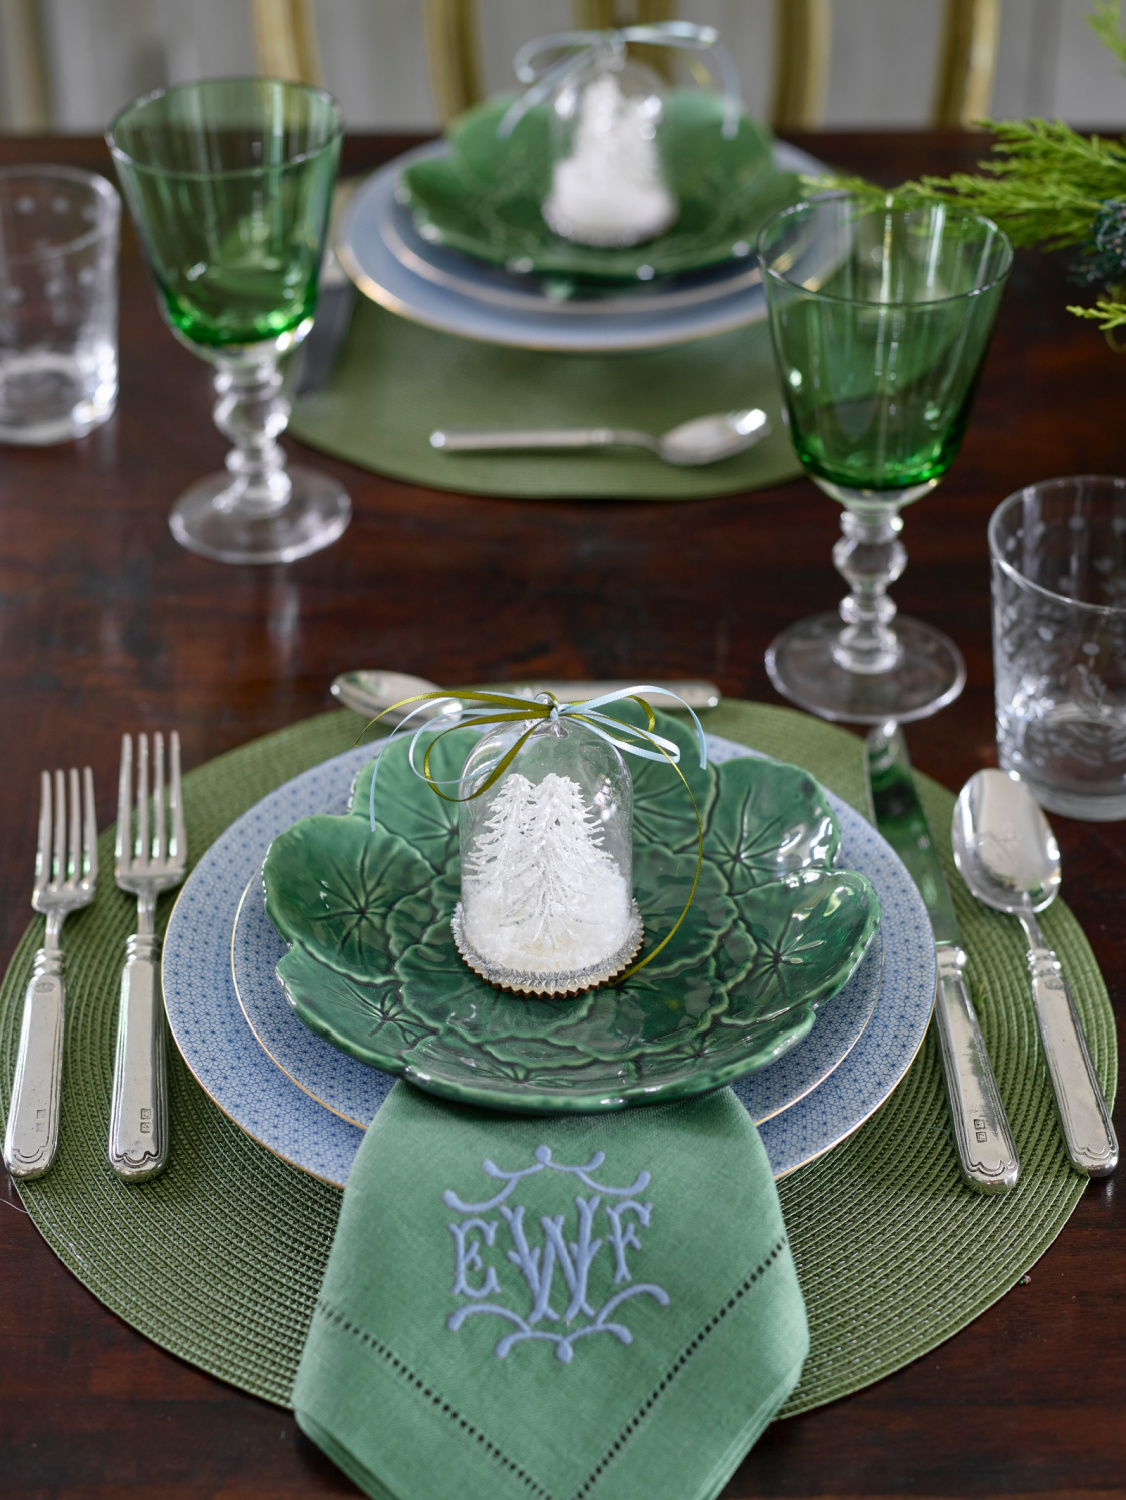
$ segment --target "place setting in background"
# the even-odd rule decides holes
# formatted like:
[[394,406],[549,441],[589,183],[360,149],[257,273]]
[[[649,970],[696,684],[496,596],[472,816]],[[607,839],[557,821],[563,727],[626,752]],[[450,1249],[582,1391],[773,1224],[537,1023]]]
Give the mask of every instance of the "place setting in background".
[[[528,44],[514,62],[524,95],[492,98],[449,123],[443,139],[397,158],[349,193],[336,237],[336,255],[362,294],[333,372],[320,390],[303,381],[292,428],[304,441],[362,465],[429,484],[484,493],[614,495],[669,498],[728,492],[774,481],[792,471],[765,329],[765,303],[754,243],[759,229],[776,209],[801,197],[800,174],[825,170],[745,115],[731,58],[713,28],[670,21],[607,33],[571,32]],[[635,56],[636,46],[692,63],[694,85],[670,84]],[[341,336],[345,292],[338,291],[314,360],[323,373]],[[692,472],[679,474],[627,449],[632,443]],[[721,92],[698,86],[704,63],[720,75]]]

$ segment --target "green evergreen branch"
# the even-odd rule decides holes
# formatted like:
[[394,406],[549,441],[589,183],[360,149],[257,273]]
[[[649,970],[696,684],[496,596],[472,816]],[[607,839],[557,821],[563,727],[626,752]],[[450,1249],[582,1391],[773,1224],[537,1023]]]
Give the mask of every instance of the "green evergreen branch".
[[987,216],[1003,227],[1016,244],[1054,249],[1085,244],[1090,239],[1092,223],[1104,200],[1126,197],[1126,141],[1082,136],[1061,121],[1030,120],[986,123],[995,136],[994,157],[978,163],[982,174],[957,173],[948,178],[929,176],[903,184],[890,192],[856,178],[837,176],[810,181],[818,190],[841,187],[878,203],[907,208],[943,202]]
[[1126,40],[1121,31],[1121,0],[1094,0],[1095,13],[1087,19],[1087,23],[1103,46],[1117,56],[1120,62],[1126,65]]
[[1093,307],[1069,305],[1066,310],[1083,319],[1098,321],[1099,331],[1108,332],[1117,328],[1126,326],[1126,303],[1101,296]]
[[[1111,347],[1126,353],[1126,345],[1111,337],[1112,331],[1126,326],[1126,283],[1121,283],[1126,239],[1126,137],[1115,139],[1081,135],[1062,122],[1035,118],[1021,121],[981,122],[994,136],[992,156],[978,163],[978,173],[956,173],[947,178],[928,175],[888,191],[855,176],[837,175],[801,179],[810,191],[845,190],[872,207],[914,208],[946,203],[990,218],[1008,233],[1014,244],[1052,250],[1080,246],[1085,254],[1073,271],[1082,281],[1111,283],[1093,307],[1070,306],[1068,310],[1079,317],[1097,322]],[[1126,39],[1122,27],[1122,0],[1093,0],[1094,12],[1087,21],[1097,38],[1126,68]]]

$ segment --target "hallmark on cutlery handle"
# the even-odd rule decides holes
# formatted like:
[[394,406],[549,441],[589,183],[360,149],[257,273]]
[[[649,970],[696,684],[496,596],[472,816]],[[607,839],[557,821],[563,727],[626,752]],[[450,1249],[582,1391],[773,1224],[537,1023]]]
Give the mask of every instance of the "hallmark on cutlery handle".
[[25,993],[18,1054],[3,1149],[5,1165],[13,1177],[23,1180],[35,1179],[49,1170],[56,1153],[58,1142],[65,1003],[62,950],[40,948],[35,955],[32,977]]
[[967,1184],[982,1192],[1004,1192],[1015,1186],[1019,1175],[1019,1160],[1000,1094],[964,977],[965,953],[959,946],[944,943],[937,945],[938,969],[935,1015],[960,1166]]
[[1033,944],[1027,954],[1034,1006],[1068,1156],[1076,1169],[1094,1177],[1110,1175],[1118,1164],[1118,1146],[1116,1134],[1091,1061],[1082,1026],[1056,954],[1049,948]]
[[154,934],[144,933],[131,935],[127,941],[127,961],[122,974],[108,1149],[109,1162],[119,1176],[135,1183],[156,1176],[165,1166],[168,1150],[168,1111],[163,1006],[158,982],[161,940]]

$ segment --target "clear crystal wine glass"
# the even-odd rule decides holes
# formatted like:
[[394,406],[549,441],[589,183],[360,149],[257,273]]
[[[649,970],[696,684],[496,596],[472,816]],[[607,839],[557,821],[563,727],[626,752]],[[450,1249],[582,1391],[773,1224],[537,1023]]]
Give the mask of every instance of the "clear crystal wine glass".
[[880,205],[843,193],[810,199],[774,217],[761,231],[758,247],[790,436],[804,469],[820,488],[845,507],[832,560],[851,588],[836,614],[819,615],[787,627],[768,648],[767,667],[775,688],[792,700],[827,719],[867,723],[923,718],[957,698],[966,680],[962,655],[945,634],[922,622],[899,616],[886,590],[906,568],[900,510],[934,488],[957,456],[1013,253],[1009,240],[990,220],[941,205],[906,209]]
[[327,92],[274,78],[215,79],[159,90],[126,106],[106,135],[165,317],[176,338],[215,367],[215,423],[233,443],[224,472],[201,480],[180,497],[169,520],[174,534],[186,548],[231,563],[287,562],[325,547],[344,531],[352,508],[344,488],[322,472],[288,465],[278,440],[289,418],[280,361],[308,334],[316,307],[318,278],[342,136],[342,112]]

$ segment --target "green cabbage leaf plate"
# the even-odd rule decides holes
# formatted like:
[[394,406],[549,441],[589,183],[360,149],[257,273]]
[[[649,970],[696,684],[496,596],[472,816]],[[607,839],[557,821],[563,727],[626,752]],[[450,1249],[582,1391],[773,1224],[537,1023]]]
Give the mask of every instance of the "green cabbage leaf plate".
[[[675,718],[658,714],[659,730],[682,746],[681,765],[697,803],[704,832],[704,856],[697,892],[681,928],[653,962],[625,981],[566,999],[521,997],[498,990],[469,970],[456,951],[449,921],[461,893],[457,809],[433,793],[408,767],[406,739],[390,744],[378,769],[375,832],[368,821],[372,762],[357,776],[349,814],[303,818],[271,843],[263,870],[268,915],[290,948],[277,967],[291,1005],[312,1030],[345,1052],[432,1092],[467,1103],[528,1113],[590,1112],[693,1096],[771,1063],[807,1036],[819,1008],[840,991],[861,959],[881,919],[878,898],[865,875],[837,869],[840,829],[821,787],[801,768],[750,757],[700,769],[694,736]],[[688,897],[696,867],[697,823],[681,781],[667,765],[631,759],[634,788],[634,894],[646,924],[645,955],[670,931]],[[431,754],[431,774],[455,779],[477,735],[468,727],[446,735]]]
[[665,95],[665,116],[658,137],[666,181],[681,205],[678,219],[666,232],[638,246],[610,248],[581,245],[553,234],[543,219],[540,206],[551,189],[552,164],[548,106],[533,107],[506,140],[497,136],[497,126],[512,100],[502,96],[468,110],[447,126],[448,153],[416,162],[403,169],[400,180],[420,232],[433,241],[488,262],[583,281],[636,281],[641,268],[646,279],[696,271],[752,252],[759,228],[771,214],[802,197],[799,177],[774,167],[770,132],[744,115],[734,139],[723,138],[724,100],[720,94],[674,88]]

